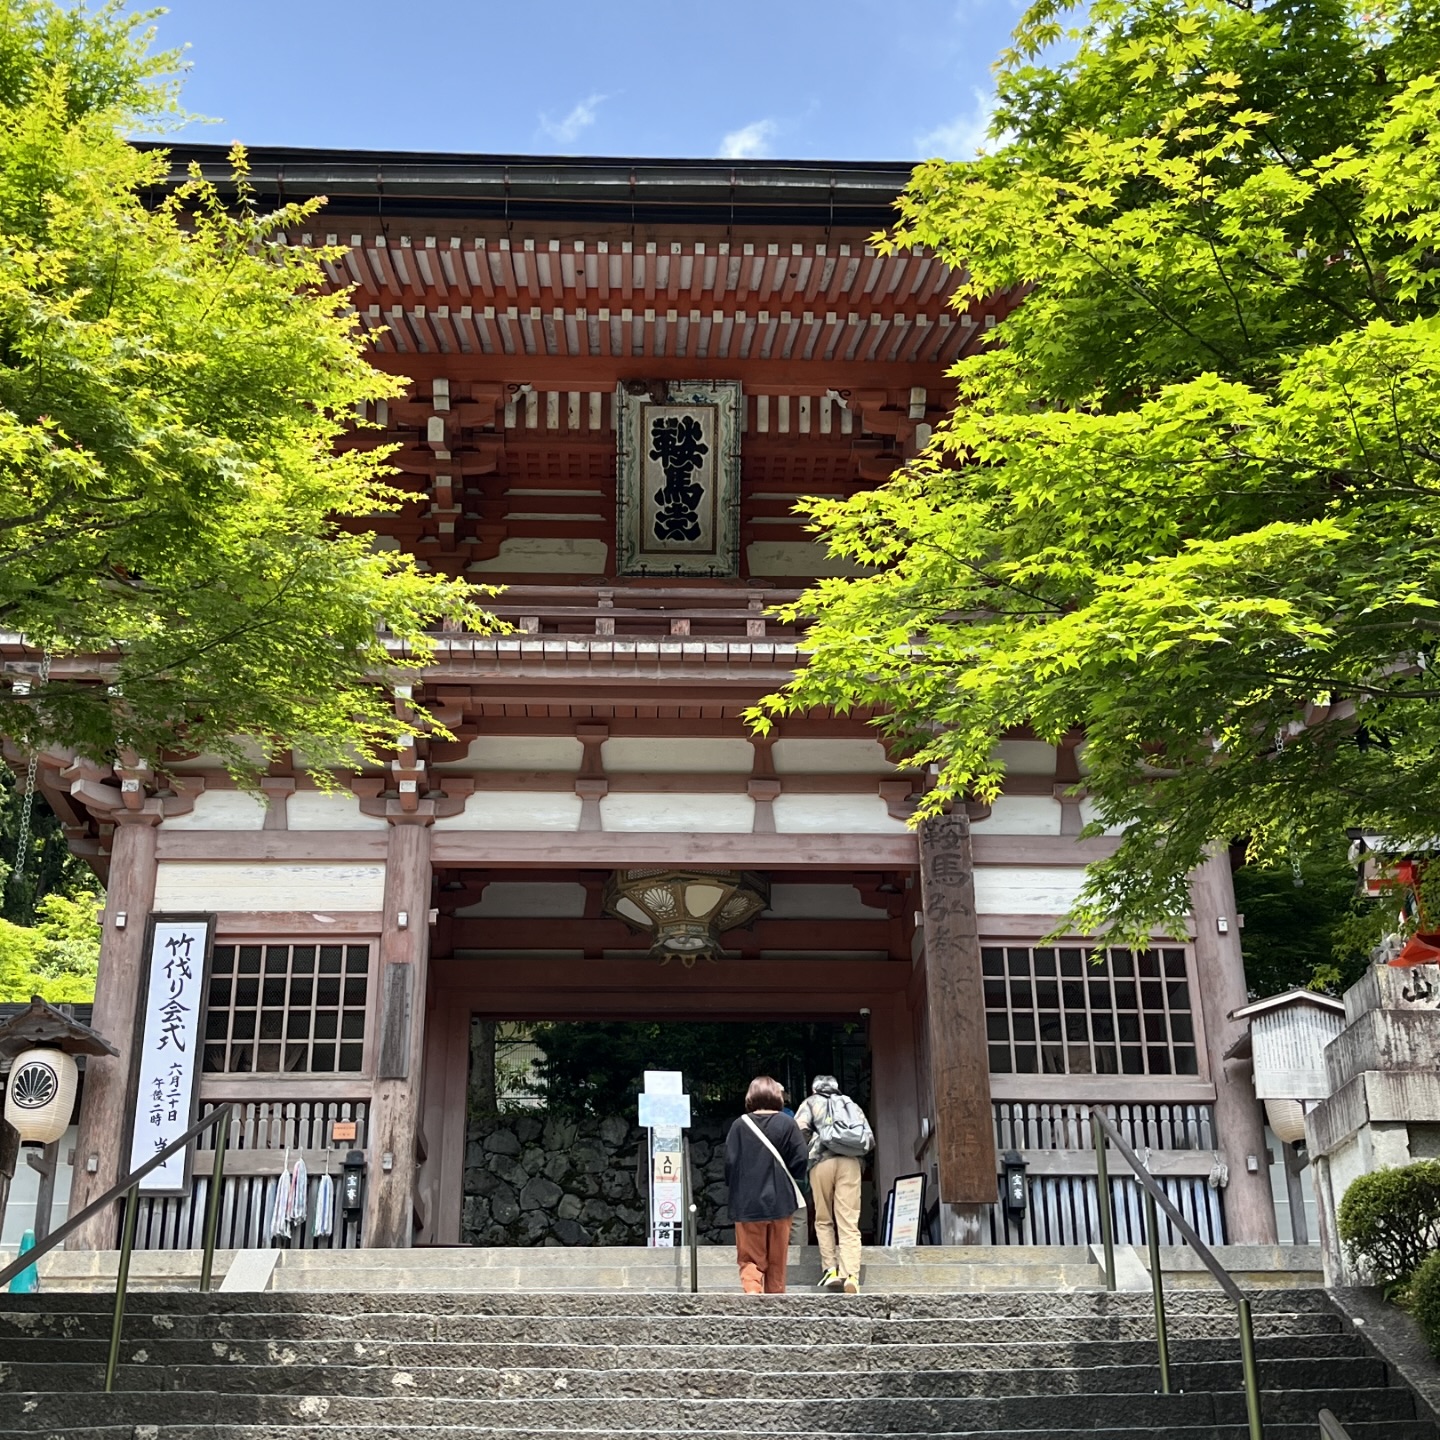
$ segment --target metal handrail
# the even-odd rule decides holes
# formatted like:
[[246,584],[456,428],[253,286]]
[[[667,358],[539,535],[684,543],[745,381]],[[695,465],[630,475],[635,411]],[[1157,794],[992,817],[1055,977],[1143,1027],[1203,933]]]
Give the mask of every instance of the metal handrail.
[[1096,1107],[1091,1110],[1092,1134],[1097,1160],[1097,1174],[1108,1291],[1117,1289],[1113,1246],[1114,1216],[1104,1146],[1107,1138],[1129,1165],[1145,1196],[1146,1225],[1162,1393],[1170,1393],[1170,1363],[1159,1252],[1157,1205],[1203,1262],[1224,1293],[1235,1303],[1238,1312],[1246,1405],[1250,1440],[1263,1440],[1259,1382],[1250,1302],[1120,1133],[1112,1120]]
[[0,1288],[52,1250],[123,1194],[126,1200],[104,1391],[112,1393],[122,1332],[130,1265],[138,1216],[138,1182],[223,1118],[227,1123],[217,1132],[210,1188],[207,1196],[200,1292],[210,1291],[226,1150],[233,1102],[225,1102],[210,1112],[169,1145],[126,1176],[31,1249],[0,1270]]
[[1318,1416],[1319,1430],[1322,1440],[1350,1440],[1349,1434],[1345,1428],[1329,1409],[1321,1408]]
[[692,1160],[688,1138],[684,1144],[683,1164],[684,1198],[686,1210],[685,1226],[689,1252],[689,1268],[690,1294],[698,1293],[698,1207],[694,1197]]

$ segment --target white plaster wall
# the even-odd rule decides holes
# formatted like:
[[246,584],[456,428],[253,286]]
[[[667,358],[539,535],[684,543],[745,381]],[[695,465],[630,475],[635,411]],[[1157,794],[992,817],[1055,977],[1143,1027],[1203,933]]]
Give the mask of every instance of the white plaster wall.
[[463,812],[436,820],[436,829],[520,831],[573,831],[579,828],[582,800],[571,791],[496,791],[476,793],[468,797]]
[[1056,767],[1056,749],[1046,742],[1026,740],[1009,740],[999,742],[991,753],[1003,763],[1008,773],[1046,776],[1053,775]]
[[[1090,799],[1081,799],[1080,804],[1080,812],[1083,823],[1087,825],[1097,818],[1095,805]],[[1118,836],[1125,834],[1125,827],[1118,825],[1106,826],[1103,833],[1110,836]]]
[[584,886],[574,883],[495,882],[486,886],[478,903],[457,910],[456,915],[463,918],[478,917],[530,918],[538,917],[583,918],[587,898]]
[[776,774],[885,774],[894,770],[880,742],[862,738],[838,739],[782,739],[771,748]]
[[887,911],[865,905],[857,888],[849,885],[805,884],[776,884],[771,887],[771,903],[767,915],[786,918],[830,918],[887,919]]
[[197,796],[194,808],[190,813],[170,817],[163,822],[166,829],[255,831],[263,828],[267,807],[263,797],[246,791],[234,790],[205,790]]
[[683,793],[673,794],[609,794],[600,801],[602,829],[609,831],[668,831],[702,833],[750,833],[754,827],[754,801],[747,795]]
[[287,823],[289,829],[303,831],[332,831],[385,830],[389,824],[383,816],[373,816],[362,813],[358,796],[348,793],[313,791],[295,791],[289,798],[287,805]]
[[468,572],[591,574],[603,576],[607,571],[609,547],[600,540],[572,538],[519,537],[503,540],[498,554],[492,559],[473,562],[467,568]]
[[977,912],[983,914],[1063,915],[1072,907],[1084,883],[1084,866],[996,866],[978,865],[974,873]]
[[886,803],[881,797],[851,794],[828,795],[820,794],[781,794],[772,802],[777,833],[834,833],[841,834],[874,833],[903,834],[908,830],[905,822],[889,815]]
[[1060,834],[1062,810],[1060,803],[1050,796],[1002,796],[993,801],[990,816],[983,820],[972,822],[977,833],[993,835],[1024,835],[1047,836]]
[[383,909],[384,864],[350,864],[211,861],[161,861],[157,868],[155,907],[159,910],[260,911],[314,910],[375,911]]
[[437,764],[434,768],[447,771],[559,771],[576,774],[582,766],[584,746],[574,736],[482,736],[472,740],[464,759]]
[[720,773],[749,775],[753,765],[753,747],[748,740],[736,738],[617,737],[606,740],[601,746],[602,760],[605,770],[612,773]]
[[868,570],[843,557],[831,557],[824,546],[815,542],[775,541],[754,541],[747,548],[748,569],[751,576],[815,577],[866,574]]

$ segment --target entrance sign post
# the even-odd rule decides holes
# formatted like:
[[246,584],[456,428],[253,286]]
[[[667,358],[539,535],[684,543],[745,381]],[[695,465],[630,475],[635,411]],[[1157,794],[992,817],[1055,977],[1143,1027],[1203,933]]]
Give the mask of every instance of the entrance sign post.
[[684,1130],[690,1123],[690,1097],[683,1092],[682,1072],[645,1071],[645,1090],[639,1096],[639,1124],[649,1131],[650,1169],[650,1246],[670,1248],[682,1242],[685,1212],[683,1148]]

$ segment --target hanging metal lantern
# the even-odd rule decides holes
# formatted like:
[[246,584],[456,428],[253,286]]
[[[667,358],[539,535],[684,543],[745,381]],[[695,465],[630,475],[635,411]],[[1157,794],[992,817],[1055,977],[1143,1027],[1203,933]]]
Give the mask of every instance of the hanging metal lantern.
[[74,1104],[78,1075],[76,1061],[72,1056],[54,1048],[38,1048],[22,1052],[13,1060],[5,1101],[5,1119],[19,1134],[21,1141],[48,1144],[61,1138],[68,1127]]
[[615,871],[607,884],[603,901],[605,911],[652,937],[651,954],[663,964],[678,957],[687,968],[702,958],[713,961],[723,955],[720,934],[752,923],[769,905],[769,881],[758,872],[665,868],[641,868]]

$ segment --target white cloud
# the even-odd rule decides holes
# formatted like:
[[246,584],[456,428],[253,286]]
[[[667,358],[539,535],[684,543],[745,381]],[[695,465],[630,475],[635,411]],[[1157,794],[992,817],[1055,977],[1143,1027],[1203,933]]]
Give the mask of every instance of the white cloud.
[[769,141],[777,129],[775,122],[770,119],[760,119],[726,134],[720,144],[719,157],[726,159],[744,159],[761,157],[767,153]]
[[593,94],[575,105],[565,116],[556,121],[543,111],[539,117],[539,130],[544,136],[563,144],[569,144],[575,141],[583,131],[593,125],[598,117],[598,107],[609,97],[603,94]]
[[973,159],[982,149],[993,151],[997,143],[989,138],[988,133],[995,109],[995,97],[978,88],[972,90],[973,103],[971,109],[952,120],[916,137],[915,142],[918,152],[927,158],[937,156],[948,159],[961,160]]

